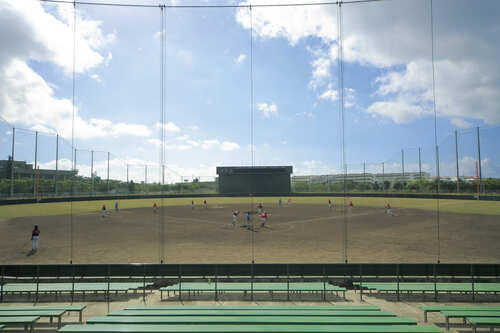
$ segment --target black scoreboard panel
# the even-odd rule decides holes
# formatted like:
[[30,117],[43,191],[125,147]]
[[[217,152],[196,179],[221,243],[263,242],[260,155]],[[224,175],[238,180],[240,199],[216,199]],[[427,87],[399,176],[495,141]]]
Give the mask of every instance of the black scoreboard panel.
[[219,192],[222,194],[246,195],[279,194],[286,194],[291,192],[291,181],[290,177],[292,172],[292,166],[279,166],[265,167],[258,166],[254,167],[217,167],[217,171],[219,184]]

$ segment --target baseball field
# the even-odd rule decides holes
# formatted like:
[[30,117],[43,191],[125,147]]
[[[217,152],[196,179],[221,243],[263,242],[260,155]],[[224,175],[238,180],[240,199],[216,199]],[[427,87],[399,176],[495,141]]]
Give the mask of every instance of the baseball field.
[[[0,253],[3,263],[24,264],[69,263],[71,256],[74,263],[158,263],[161,256],[161,230],[164,229],[164,254],[166,263],[248,263],[253,259],[257,262],[344,262],[345,257],[351,262],[436,262],[438,255],[441,262],[484,263],[497,262],[500,251],[500,204],[496,202],[455,200],[439,200],[439,223],[438,224],[437,201],[432,199],[352,198],[353,209],[342,210],[344,199],[332,197],[333,209],[328,209],[328,197],[293,197],[289,206],[287,197],[282,197],[283,203],[279,208],[277,197],[270,198],[196,198],[193,210],[190,198],[164,199],[157,204],[163,204],[163,214],[152,209],[154,199],[119,200],[119,211],[114,210],[115,201],[94,201],[67,203],[47,203],[0,206]],[[41,230],[39,251],[32,254],[30,236],[35,223]],[[265,227],[260,227],[260,218],[255,211],[260,201],[269,215]],[[253,230],[246,229],[245,211],[251,211]],[[384,206],[389,201],[393,209],[393,216],[386,215]],[[232,225],[232,213],[236,210],[240,211],[236,225]],[[101,213],[103,203],[108,209],[104,218]],[[204,199],[209,203],[206,209],[202,205]]]

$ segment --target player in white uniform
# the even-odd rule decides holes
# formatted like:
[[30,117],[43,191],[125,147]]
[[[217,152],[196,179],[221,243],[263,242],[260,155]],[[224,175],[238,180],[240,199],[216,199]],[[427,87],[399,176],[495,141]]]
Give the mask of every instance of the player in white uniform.
[[239,210],[235,210],[234,212],[233,210],[232,219],[232,223],[233,227],[236,225],[239,213]]

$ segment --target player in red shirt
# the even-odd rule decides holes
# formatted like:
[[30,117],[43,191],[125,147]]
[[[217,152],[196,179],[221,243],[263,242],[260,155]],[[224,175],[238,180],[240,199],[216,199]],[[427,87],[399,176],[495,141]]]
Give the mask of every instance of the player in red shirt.
[[264,227],[267,220],[267,214],[264,210],[261,214],[261,227]]
[[258,214],[261,214],[262,212],[263,207],[262,203],[259,203],[258,207],[257,205],[258,210]]
[[385,208],[386,210],[386,214],[391,216],[393,215],[392,213],[392,209],[389,203],[388,202]]
[[153,212],[156,213],[158,209],[158,206],[156,202],[154,202],[153,207]]

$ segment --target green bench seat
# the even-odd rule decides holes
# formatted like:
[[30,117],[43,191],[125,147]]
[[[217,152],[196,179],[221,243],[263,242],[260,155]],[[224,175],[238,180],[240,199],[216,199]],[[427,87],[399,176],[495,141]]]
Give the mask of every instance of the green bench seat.
[[108,316],[168,316],[183,317],[201,316],[218,317],[222,316],[227,317],[237,316],[238,317],[274,317],[279,316],[292,317],[323,317],[346,316],[371,317],[377,317],[375,316],[386,317],[395,316],[394,313],[386,311],[328,311],[300,310],[296,311],[292,310],[271,311],[235,310],[211,311],[213,310],[185,311],[177,311],[151,310],[147,311],[141,310],[117,310],[108,313]]
[[175,317],[157,317],[137,316],[133,317],[119,316],[106,316],[104,317],[94,317],[88,320],[86,324],[155,324],[176,325],[187,324],[206,325],[210,324],[217,325],[227,324],[240,325],[289,325],[293,324],[312,325],[416,325],[416,321],[412,318],[396,317],[271,317],[227,317],[207,316]]
[[57,332],[64,333],[264,333],[268,332],[291,333],[444,333],[438,327],[431,325],[327,325],[129,325],[124,325],[120,324],[116,325],[96,324],[92,325],[66,325]]
[[4,325],[0,325],[0,329],[1,331],[4,327]]
[[79,312],[79,322],[82,323],[82,317],[83,311],[88,306],[84,305],[56,305],[52,306],[0,306],[0,311],[54,311],[63,310],[67,312]]
[[61,327],[62,317],[66,311],[62,310],[52,311],[39,310],[37,311],[0,311],[0,318],[3,317],[26,317],[26,316],[30,317],[34,316],[50,318],[50,322],[52,323],[55,316],[58,320],[58,324],[57,327],[59,328]]
[[33,333],[34,329],[34,326],[33,328],[35,322],[41,318],[38,316],[22,316],[20,317],[0,317],[0,325],[9,326],[20,326],[20,325],[24,327],[25,332],[28,332],[28,328],[31,333]]
[[494,327],[496,327],[500,326],[500,318],[496,317],[466,317],[466,321],[467,321],[472,324],[472,329],[473,333],[477,333],[476,332],[477,327],[488,327],[490,328],[490,332],[493,333],[494,331]]
[[464,318],[469,317],[491,317],[496,318],[494,317],[500,318],[500,312],[496,311],[441,311],[441,314],[443,314],[445,318],[447,330],[449,330],[449,319],[452,318],[463,318],[465,324],[466,319]]
[[500,306],[478,306],[475,305],[471,306],[421,306],[421,308],[424,312],[424,321],[427,322],[427,313],[431,312],[452,311],[500,311]]
[[227,306],[179,306],[167,305],[165,306],[130,306],[125,308],[125,310],[140,310],[149,311],[153,310],[174,311],[181,311],[185,312],[189,311],[196,312],[201,310],[218,311],[250,310],[254,311],[280,311],[282,310],[291,311],[314,310],[315,312],[320,311],[378,311],[381,309],[377,306],[371,305],[362,305],[358,306],[354,305],[344,305],[322,306],[259,306],[249,305]]

